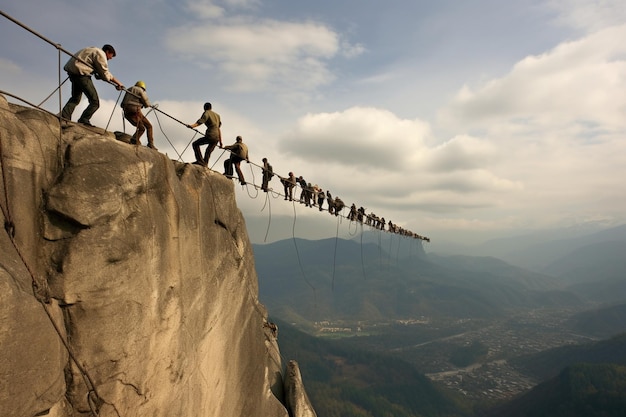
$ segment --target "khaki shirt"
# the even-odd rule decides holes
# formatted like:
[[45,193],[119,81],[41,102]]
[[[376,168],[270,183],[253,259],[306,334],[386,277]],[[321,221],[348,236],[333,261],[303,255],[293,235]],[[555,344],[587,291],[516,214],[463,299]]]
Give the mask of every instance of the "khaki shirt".
[[235,155],[241,158],[241,159],[248,160],[248,149],[247,145],[242,142],[239,142],[232,145],[229,145],[225,147],[224,148],[232,151],[234,155]]
[[131,86],[128,90],[124,96],[123,101],[122,99],[121,107],[125,109],[128,108],[132,108],[151,107],[151,104],[146,93],[144,89],[138,86]]
[[220,137],[219,133],[219,129],[221,126],[221,120],[219,115],[211,110],[206,110],[202,115],[196,122],[198,125],[203,124],[207,127],[206,134],[207,137],[212,137],[216,139]]
[[107,81],[111,81],[113,79],[113,75],[109,72],[106,54],[102,49],[95,47],[88,47],[79,51],[74,55],[80,59],[80,61],[73,57],[65,64],[64,69],[69,75],[91,75],[96,72],[100,79]]

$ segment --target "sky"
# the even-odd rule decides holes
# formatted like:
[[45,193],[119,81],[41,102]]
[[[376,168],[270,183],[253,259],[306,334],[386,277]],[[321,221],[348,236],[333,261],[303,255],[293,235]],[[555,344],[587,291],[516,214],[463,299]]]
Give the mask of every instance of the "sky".
[[[290,171],[327,191],[416,233],[430,238],[433,245],[451,242],[472,245],[491,238],[541,230],[596,225],[608,227],[626,223],[626,6],[623,0],[386,0],[299,1],[295,0],[156,0],[150,1],[0,0],[0,10],[71,53],[87,46],[114,45],[118,54],[109,64],[111,72],[128,87],[143,79],[149,96],[163,113],[150,113],[158,149],[173,159],[195,160],[188,144],[198,136],[178,122],[193,123],[201,116],[203,103],[209,101],[222,119],[224,144],[231,144],[239,134],[249,146],[251,160],[259,166],[266,156],[277,174],[284,176]],[[68,56],[7,19],[0,16],[0,89],[57,113],[60,99],[55,95],[43,102],[66,76],[60,69]],[[313,239],[355,234],[355,226],[299,204],[286,203],[282,197],[235,185],[238,201],[254,244],[294,236]],[[116,103],[120,93],[107,83],[95,81],[102,104],[91,123],[112,130],[129,130]],[[243,163],[246,180],[260,183],[260,169]],[[216,149],[209,164],[220,173],[225,155]],[[69,81],[61,88],[63,105],[70,93]],[[73,116],[76,120],[86,104],[85,98]],[[269,186],[281,190],[277,177]]]

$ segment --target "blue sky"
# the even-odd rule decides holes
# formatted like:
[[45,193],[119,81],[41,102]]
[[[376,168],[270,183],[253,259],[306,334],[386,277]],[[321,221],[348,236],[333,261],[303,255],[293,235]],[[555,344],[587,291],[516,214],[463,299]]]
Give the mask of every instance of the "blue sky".
[[[203,102],[210,101],[222,118],[224,143],[230,143],[241,134],[255,163],[266,156],[280,175],[292,171],[313,183],[413,231],[437,240],[468,242],[530,230],[577,226],[592,223],[618,225],[626,219],[626,42],[626,8],[622,0],[513,0],[424,1],[416,0],[306,2],[281,0],[127,1],[29,0],[1,3],[1,10],[70,51],[112,43],[119,53],[110,63],[111,72],[128,87],[138,80],[146,81],[150,98],[163,111],[190,124],[200,116]],[[0,21],[0,88],[38,104],[58,85],[58,52],[5,18]],[[262,240],[268,220],[265,196],[236,186],[239,203],[254,241]],[[167,139],[181,151],[192,138],[192,132],[161,115],[155,137],[159,150],[177,158]],[[336,223],[327,217],[298,205],[299,236],[314,238],[336,235]],[[102,106],[91,122],[105,127],[119,95],[113,87],[97,81]],[[275,198],[270,202],[275,220],[293,218],[295,208]],[[121,111],[115,110],[109,130],[122,130]],[[49,110],[58,112],[58,98],[44,103]],[[244,166],[247,179],[261,177]],[[63,89],[64,101],[70,93],[68,84]],[[193,155],[187,150],[183,159],[193,161]],[[270,239],[288,237],[276,231]]]

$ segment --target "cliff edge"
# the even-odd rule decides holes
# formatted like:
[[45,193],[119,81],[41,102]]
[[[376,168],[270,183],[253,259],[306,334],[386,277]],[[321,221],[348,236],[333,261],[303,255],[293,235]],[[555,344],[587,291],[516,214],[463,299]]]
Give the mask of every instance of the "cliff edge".
[[[170,416],[182,417],[299,416],[285,407],[281,359],[275,335],[267,322],[266,309],[260,304],[253,254],[242,215],[236,205],[233,183],[222,175],[194,165],[174,161],[151,149],[125,144],[109,132],[76,124],[61,128],[56,118],[44,112],[9,103],[0,95],[0,202],[5,229],[0,235],[0,415],[15,417],[45,415],[54,417],[85,416]],[[302,399],[308,401],[302,388]]]

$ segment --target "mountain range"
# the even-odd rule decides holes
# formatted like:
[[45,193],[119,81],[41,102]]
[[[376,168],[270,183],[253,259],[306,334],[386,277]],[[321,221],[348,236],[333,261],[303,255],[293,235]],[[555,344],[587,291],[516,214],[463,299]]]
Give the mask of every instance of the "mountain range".
[[[254,245],[261,298],[269,308],[295,320],[350,319],[366,320],[437,315],[452,317],[495,317],[512,308],[526,308],[580,306],[587,302],[598,304],[626,302],[626,245],[626,225],[581,238],[544,242],[540,245],[554,257],[543,256],[545,266],[539,271],[516,266],[492,256],[439,255],[425,252],[420,241],[396,236],[382,232],[370,232],[350,240],[334,238],[313,241],[294,238],[263,245]],[[545,248],[549,247],[561,247],[557,252]]]

